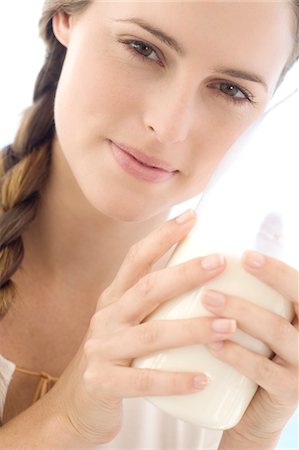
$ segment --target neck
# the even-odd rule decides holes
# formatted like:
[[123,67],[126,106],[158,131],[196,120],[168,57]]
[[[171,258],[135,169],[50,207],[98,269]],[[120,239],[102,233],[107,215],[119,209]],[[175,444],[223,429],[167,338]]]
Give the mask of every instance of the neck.
[[[61,163],[56,166],[54,162],[49,179],[41,194],[41,201],[36,218],[23,233],[24,257],[20,268],[12,278],[17,287],[18,296],[12,308],[2,322],[1,336],[6,336],[5,347],[2,352],[19,365],[37,371],[41,368],[52,374],[59,374],[73,356],[85,334],[91,317],[95,311],[100,294],[113,280],[122,262],[130,247],[166,219],[167,212],[156,216],[142,222],[124,222],[103,215],[89,204],[79,188],[67,166]],[[56,355],[50,360],[48,355]],[[11,345],[6,342],[11,341]]]
[[41,201],[37,216],[23,235],[25,254],[22,266],[26,268],[26,274],[31,283],[38,279],[38,284],[47,286],[48,292],[59,292],[63,300],[68,298],[68,294],[72,301],[82,301],[82,292],[85,298],[95,299],[106,286],[110,284],[130,247],[166,219],[167,211],[142,222],[130,221],[123,221],[103,215],[89,204],[79,187],[61,153],[56,151],[53,155],[51,173],[47,184],[41,193]]

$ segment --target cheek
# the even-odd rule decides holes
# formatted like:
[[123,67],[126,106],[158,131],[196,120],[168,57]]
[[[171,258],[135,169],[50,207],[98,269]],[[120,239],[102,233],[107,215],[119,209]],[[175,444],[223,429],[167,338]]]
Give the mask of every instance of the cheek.
[[76,52],[69,48],[58,86],[55,101],[55,119],[57,132],[60,137],[78,143],[91,144],[92,140],[101,136],[101,130],[108,135],[128,115],[129,111],[136,111],[136,105],[138,101],[138,94],[130,82],[130,77],[124,74],[124,66],[116,59],[104,54],[97,54],[93,51],[86,52],[86,44],[85,51],[76,48]]

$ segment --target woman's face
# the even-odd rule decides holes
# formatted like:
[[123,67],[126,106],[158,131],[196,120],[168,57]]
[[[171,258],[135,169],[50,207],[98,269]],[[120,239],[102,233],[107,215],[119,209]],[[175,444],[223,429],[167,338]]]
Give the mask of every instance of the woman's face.
[[293,44],[294,20],[290,5],[286,2],[226,2],[204,1],[158,2],[140,0],[136,2],[115,2],[95,1],[82,13],[70,18],[61,12],[53,19],[56,37],[68,48],[65,62],[58,87],[55,105],[55,119],[58,139],[53,150],[64,155],[67,170],[71,170],[86,200],[98,211],[122,220],[143,220],[167,210],[171,206],[195,195],[203,189],[216,165],[239,135],[263,112],[274,91],[281,72],[290,54]]

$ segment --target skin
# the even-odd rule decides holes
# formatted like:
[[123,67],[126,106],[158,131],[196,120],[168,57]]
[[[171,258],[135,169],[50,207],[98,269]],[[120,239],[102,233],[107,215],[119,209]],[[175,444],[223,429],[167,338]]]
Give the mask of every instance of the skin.
[[[89,204],[104,214],[121,220],[142,221],[166,211],[171,206],[200,192],[218,161],[236,139],[263,111],[272,94],[293,42],[291,33],[285,33],[285,23],[291,11],[283,4],[269,6],[263,1],[253,8],[251,3],[244,3],[240,13],[238,5],[200,2],[176,4],[174,9],[168,2],[159,4],[159,10],[154,2],[95,2],[85,14],[71,23],[71,29],[57,24],[57,36],[68,49],[67,59],[58,87],[55,108],[58,138],[63,154]],[[120,171],[115,164],[107,143],[108,139],[127,144],[166,161],[179,171],[168,183],[160,183],[155,186],[138,182]],[[255,103],[245,102],[235,105],[228,103],[228,96],[222,95],[215,85],[218,79],[226,81],[225,77],[208,68],[219,65],[247,69],[262,75],[268,86],[268,93],[260,84],[230,78],[252,93]],[[140,17],[175,37],[185,52],[184,56],[179,55],[136,25],[116,22],[132,17]],[[132,38],[147,40],[159,50],[164,67],[157,63],[158,56],[152,53],[148,64],[131,53],[122,41]],[[233,46],[237,35],[240,43],[238,47]],[[101,27],[93,15],[101,18]],[[211,32],[211,26],[220,32]],[[73,77],[74,69],[79,76]]]
[[[20,365],[36,370],[44,369],[55,375],[63,375],[48,398],[63,398],[65,402],[59,402],[65,416],[70,417],[81,435],[93,442],[106,442],[119,432],[122,398],[147,395],[194,392],[194,374],[152,374],[145,370],[144,375],[128,367],[132,358],[161,348],[191,343],[190,332],[177,336],[178,323],[165,334],[172,336],[171,342],[165,342],[163,333],[146,342],[141,337],[154,334],[139,323],[162,302],[221,273],[225,265],[211,271],[202,270],[201,260],[196,259],[182,267],[151,272],[162,257],[191,230],[194,218],[183,224],[172,221],[148,234],[164,221],[171,206],[194,195],[203,189],[216,165],[238,136],[262,114],[272,96],[281,72],[293,45],[294,20],[286,2],[164,2],[160,4],[142,2],[94,2],[82,14],[70,17],[60,12],[54,18],[54,31],[57,38],[68,50],[55,101],[55,118],[57,137],[53,144],[53,164],[39,214],[24,235],[25,257],[22,270],[13,277],[23,297],[3,321],[0,332],[6,339],[5,353]],[[227,341],[216,354],[261,385],[251,406],[236,430],[225,433],[221,448],[238,448],[239,440],[274,442],[294,407],[297,357],[287,358],[290,346],[295,347],[297,333],[295,327],[271,313],[263,316],[265,324],[261,332],[251,317],[258,313],[249,303],[240,309],[241,299],[227,298],[224,308],[216,310],[220,317],[234,318],[246,332],[263,340],[278,353],[277,359],[270,362],[273,376],[268,378],[265,371],[252,371],[252,367],[259,367],[259,357]],[[170,163],[177,171],[170,180],[156,184],[138,180],[124,172],[114,160],[107,139],[130,145]],[[247,269],[296,303],[296,271],[267,257],[262,269]],[[185,52],[182,56],[136,25],[115,22],[129,17],[139,17],[158,27],[176,39]],[[200,319],[201,326],[193,319],[193,327],[202,331],[192,338],[199,342],[221,342],[233,334],[234,328],[231,323],[221,336],[212,330],[211,319]],[[267,90],[259,83],[221,75],[210,67],[220,65],[258,74],[267,83]],[[237,84],[251,93],[254,102],[233,103],[220,89],[219,82]],[[153,53],[149,62],[130,53],[123,41],[132,39],[145,41],[156,49],[161,61]],[[285,331],[279,349],[272,332],[278,321]],[[119,353],[120,344],[125,340],[131,344],[127,352]],[[186,270],[190,275],[186,286],[183,281]],[[148,294],[155,284],[155,299]],[[178,281],[170,289],[168,279]],[[20,324],[27,323],[26,332]],[[99,412],[93,414],[95,403]],[[99,432],[98,423],[105,424]],[[277,410],[282,411],[276,421]]]

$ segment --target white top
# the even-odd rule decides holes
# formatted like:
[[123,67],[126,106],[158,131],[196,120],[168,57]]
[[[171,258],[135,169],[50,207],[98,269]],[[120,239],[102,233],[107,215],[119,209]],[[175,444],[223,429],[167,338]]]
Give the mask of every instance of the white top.
[[[188,424],[165,413],[154,406],[144,399],[137,398],[124,400],[123,422],[121,431],[115,439],[109,443],[99,447],[100,449],[121,450],[217,450],[222,434],[221,431],[202,429],[194,425]],[[2,418],[8,387],[16,368],[15,364],[9,361],[0,355],[0,418]]]

